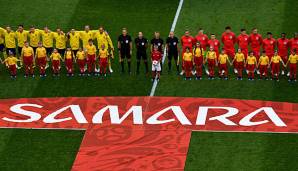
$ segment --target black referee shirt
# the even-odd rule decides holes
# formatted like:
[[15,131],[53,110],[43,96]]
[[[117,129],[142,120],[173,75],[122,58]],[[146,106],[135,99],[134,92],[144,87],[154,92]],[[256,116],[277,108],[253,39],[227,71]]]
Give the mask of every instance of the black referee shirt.
[[139,51],[146,51],[147,46],[148,42],[149,41],[145,38],[143,38],[139,39],[141,38],[136,38],[135,41],[136,47],[138,52]]
[[169,49],[167,50],[172,51],[176,51],[174,52],[178,51],[178,47],[179,39],[176,37],[170,38],[172,37],[168,37],[166,41],[166,45],[167,44]]
[[120,49],[121,51],[126,50],[124,51],[129,50],[130,50],[130,42],[132,42],[131,36],[129,35],[124,36],[121,34],[118,38],[118,42],[120,42],[120,46],[121,44]]
[[158,46],[158,50],[162,53],[162,46],[164,43],[163,39],[159,38],[158,39],[154,38],[151,40],[151,44],[154,46]]

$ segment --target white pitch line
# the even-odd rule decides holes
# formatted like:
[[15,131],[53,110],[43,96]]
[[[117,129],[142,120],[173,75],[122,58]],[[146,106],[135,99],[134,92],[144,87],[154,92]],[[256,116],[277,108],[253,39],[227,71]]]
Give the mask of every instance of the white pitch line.
[[[172,24],[171,29],[170,31],[174,31],[179,17],[183,4],[184,0],[180,0],[175,16]],[[150,94],[150,96],[154,96],[155,92],[158,82],[159,81],[155,80],[154,81]],[[166,47],[164,50],[162,61],[162,65],[164,64],[166,56]]]

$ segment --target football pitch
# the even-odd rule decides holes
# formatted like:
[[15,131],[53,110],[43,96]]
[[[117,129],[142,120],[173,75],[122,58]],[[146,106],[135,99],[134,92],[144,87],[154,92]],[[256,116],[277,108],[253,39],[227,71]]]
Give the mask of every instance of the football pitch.
[[[104,0],[46,0],[42,1],[34,0],[29,1],[21,0],[10,1],[2,0],[0,8],[0,26],[10,25],[15,29],[18,24],[24,24],[27,30],[31,24],[39,28],[46,26],[53,30],[58,27],[66,32],[72,28],[82,30],[85,25],[90,25],[92,29],[96,29],[100,25],[104,25],[111,36],[115,47],[117,38],[121,32],[121,28],[126,27],[134,39],[139,31],[143,31],[146,38],[151,39],[154,31],[160,31],[162,38],[167,37],[175,15],[179,1],[169,0],[160,1],[154,0],[147,1],[143,0],[116,0],[112,1]],[[187,158],[185,170],[298,170],[298,136],[294,134],[256,133],[231,133],[193,132]],[[298,1],[294,0],[257,0],[253,2],[246,0],[226,0],[220,3],[215,0],[185,0],[175,30],[177,36],[181,37],[186,29],[190,29],[192,35],[196,35],[198,27],[203,27],[207,34],[214,33],[219,37],[227,25],[232,26],[234,32],[238,35],[241,28],[251,29],[256,26],[263,35],[268,31],[272,32],[275,37],[279,37],[280,33],[285,32],[291,37],[298,27],[297,20]],[[117,54],[112,64],[114,73],[105,80],[101,80],[96,77],[78,77],[68,78],[64,73],[58,78],[48,77],[44,79],[36,78],[23,78],[20,71],[16,80],[11,80],[6,69],[2,64],[0,68],[0,98],[62,97],[109,96],[148,96],[151,90],[152,84],[150,77],[142,73],[138,75],[120,74],[120,67]],[[70,170],[84,135],[84,131],[0,129],[0,170]],[[285,77],[279,82],[260,80],[252,82],[247,80],[237,81],[233,76],[230,81],[205,79],[201,81],[185,81],[173,72],[169,74],[165,72],[157,86],[155,96],[174,96],[228,98],[278,101],[298,103],[297,83],[289,84]],[[133,58],[132,71],[136,69],[135,54]],[[142,63],[141,71],[145,70]],[[165,71],[168,66],[164,65]]]

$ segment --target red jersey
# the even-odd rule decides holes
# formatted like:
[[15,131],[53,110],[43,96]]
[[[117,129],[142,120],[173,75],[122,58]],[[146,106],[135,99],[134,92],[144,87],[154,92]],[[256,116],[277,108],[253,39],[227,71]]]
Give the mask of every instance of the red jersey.
[[252,49],[260,49],[261,46],[263,42],[262,36],[259,34],[252,34],[254,33],[250,34],[249,38],[249,42]]
[[151,57],[152,61],[156,60],[154,61],[160,61],[162,57],[162,56],[161,52],[157,51],[153,51],[151,55]]
[[280,38],[277,40],[277,44],[278,52],[280,52],[282,54],[286,55],[288,51],[289,44],[289,40],[285,38],[286,39]]
[[183,48],[186,49],[184,48],[189,47],[191,50],[193,46],[195,41],[193,37],[191,36],[182,36],[181,39],[181,43]]
[[207,35],[205,34],[199,34],[195,37],[196,41],[196,42],[200,42],[200,44],[202,48],[202,49],[206,50],[206,49],[208,45],[208,40],[209,40]]
[[211,40],[212,39],[208,40],[208,45],[209,47],[213,47],[214,51],[218,51],[220,44],[220,43],[217,39]]
[[240,34],[237,38],[237,42],[241,50],[242,49],[248,49],[249,37],[247,34]]
[[228,33],[224,32],[222,35],[221,40],[224,45],[224,49],[234,49],[234,45],[236,42],[236,37],[234,33],[232,32]]
[[273,38],[267,38],[263,40],[263,50],[265,50],[265,52],[274,52],[276,43],[276,40]]
[[296,52],[298,52],[298,38],[293,38],[289,41],[289,45],[292,52],[295,48]]

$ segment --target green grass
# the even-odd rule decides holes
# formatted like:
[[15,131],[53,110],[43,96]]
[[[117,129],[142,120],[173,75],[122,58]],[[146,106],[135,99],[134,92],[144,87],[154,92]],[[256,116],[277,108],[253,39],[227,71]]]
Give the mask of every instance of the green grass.
[[32,130],[28,129],[24,130],[20,129],[0,129],[0,143],[0,159],[0,170],[7,170],[70,170],[78,150],[81,143],[82,138],[84,134],[84,131],[48,130]]
[[185,170],[189,171],[194,170],[257,170],[276,170],[280,171],[297,170],[298,168],[296,161],[298,160],[298,150],[297,146],[298,142],[298,135],[294,134],[252,133],[222,133],[200,132],[193,132],[190,144]]

